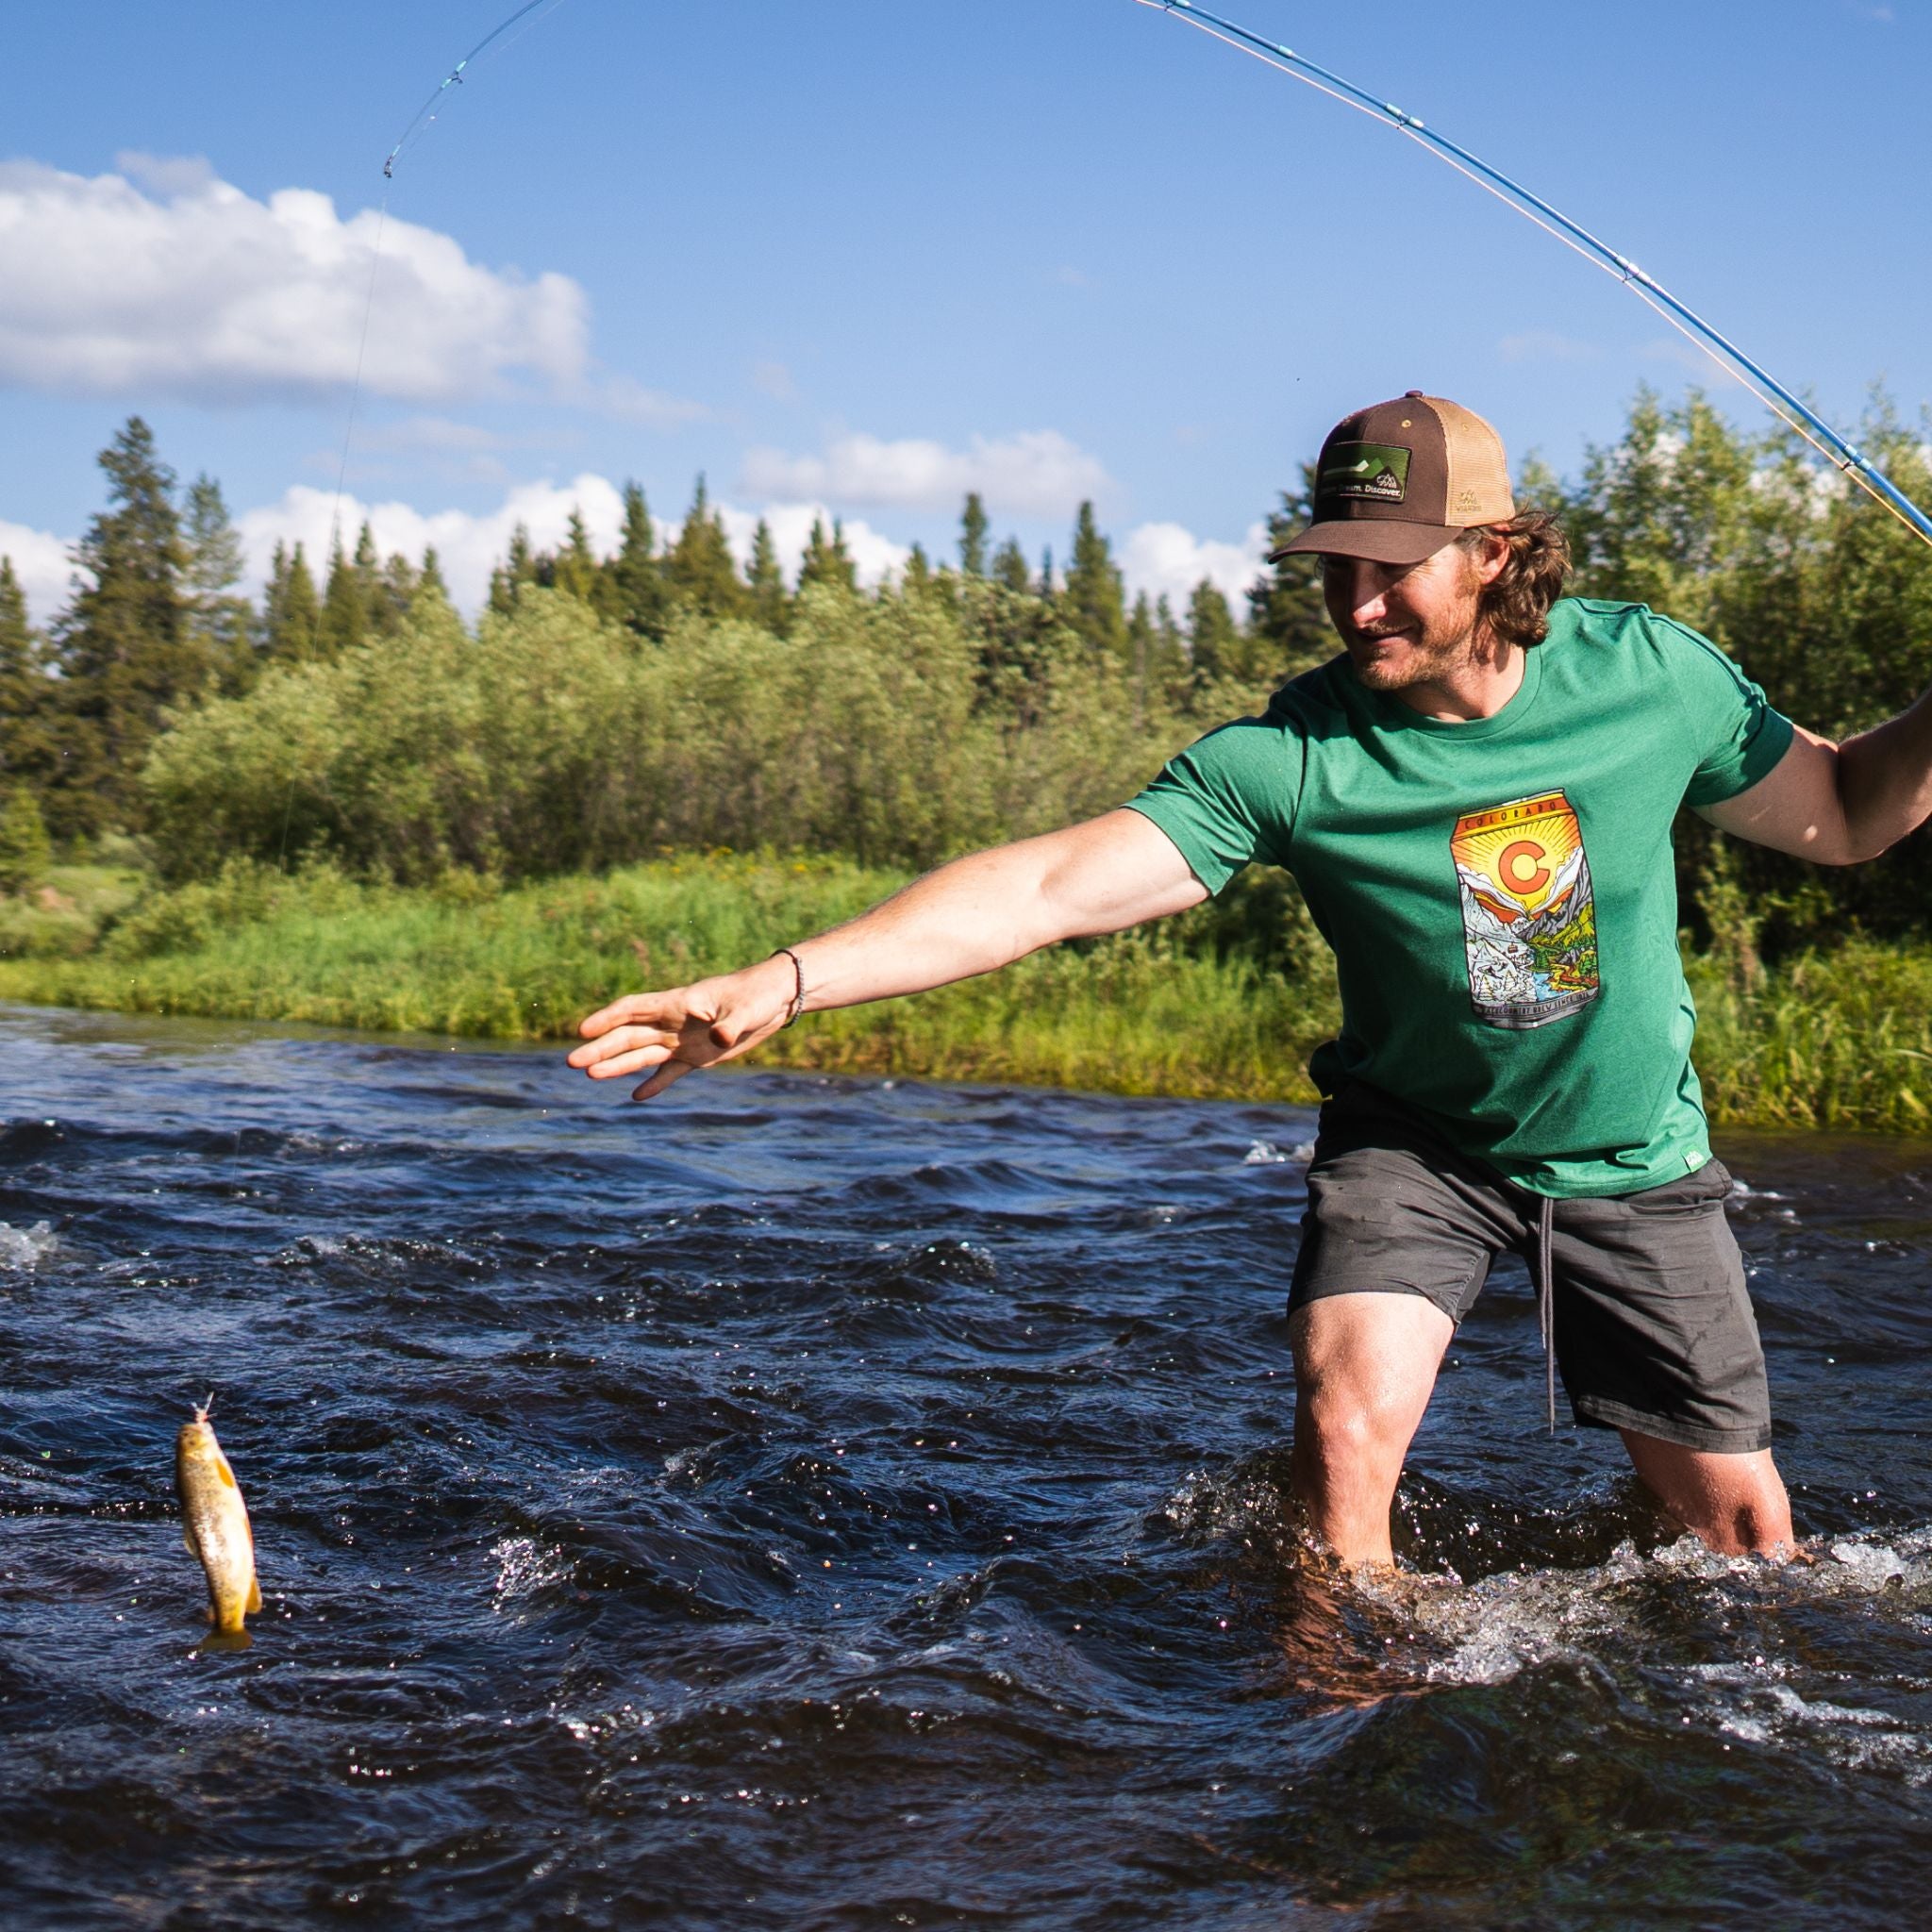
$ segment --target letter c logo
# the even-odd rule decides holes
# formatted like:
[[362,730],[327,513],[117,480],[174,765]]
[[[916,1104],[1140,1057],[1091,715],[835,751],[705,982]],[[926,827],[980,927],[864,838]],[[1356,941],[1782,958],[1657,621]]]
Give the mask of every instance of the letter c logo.
[[1498,874],[1502,883],[1519,895],[1539,892],[1550,883],[1551,874],[1542,861],[1546,856],[1545,848],[1531,840],[1521,840],[1505,848],[1498,859]]

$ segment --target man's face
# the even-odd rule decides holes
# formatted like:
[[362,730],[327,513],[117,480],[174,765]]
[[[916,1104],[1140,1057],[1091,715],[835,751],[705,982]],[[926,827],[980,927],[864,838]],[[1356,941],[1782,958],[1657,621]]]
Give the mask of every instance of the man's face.
[[1323,584],[1327,613],[1347,648],[1358,681],[1373,690],[1397,691],[1435,681],[1471,660],[1480,595],[1486,580],[1485,564],[1453,541],[1418,565],[1397,566],[1336,556],[1323,558]]

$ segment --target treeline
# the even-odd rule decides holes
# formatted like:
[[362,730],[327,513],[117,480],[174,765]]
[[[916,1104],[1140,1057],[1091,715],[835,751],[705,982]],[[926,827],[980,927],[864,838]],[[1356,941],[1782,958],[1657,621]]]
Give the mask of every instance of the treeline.
[[[815,527],[796,583],[787,582],[764,525],[741,570],[701,483],[680,525],[661,531],[633,485],[615,552],[596,556],[579,516],[551,552],[517,533],[474,628],[452,609],[435,556],[380,558],[368,530],[329,558],[320,587],[301,548],[279,551],[258,605],[241,595],[242,554],[216,483],[203,475],[183,491],[135,418],[102,456],[108,501],[76,548],[75,591],[44,636],[32,629],[10,564],[0,563],[0,885],[20,883],[49,846],[132,832],[165,877],[207,875],[234,857],[287,867],[314,858],[369,877],[418,882],[462,869],[516,877],[609,867],[668,846],[843,853],[865,865],[922,865],[972,844],[1044,828],[1128,796],[1172,750],[1334,649],[1311,563],[1300,558],[1260,573],[1239,611],[1205,582],[1183,612],[1126,593],[1109,541],[1083,506],[1063,567],[1032,564],[969,497],[952,558],[915,553],[897,579],[862,592],[840,525]],[[1922,543],[1782,431],[1740,432],[1697,395],[1674,408],[1641,392],[1617,442],[1591,451],[1574,483],[1530,466],[1520,494],[1563,514],[1576,549],[1578,592],[1647,601],[1713,636],[1803,724],[1840,736],[1902,709],[1932,678],[1932,564]],[[1691,919],[1750,974],[1761,950],[1926,924],[1932,883],[1923,837],[1873,867],[1834,874],[1710,841],[1689,820],[1681,841]],[[1912,494],[1928,485],[1924,442],[1879,401],[1861,438]],[[1305,521],[1307,474],[1275,506],[1275,529]]]
[[[244,700],[275,673],[326,675],[372,649],[392,659],[450,635],[450,602],[437,555],[379,557],[369,525],[332,554],[320,585],[302,545],[277,546],[258,605],[241,594],[244,558],[218,483],[204,475],[183,491],[137,416],[100,456],[108,501],[75,550],[75,592],[44,634],[33,629],[11,561],[0,556],[0,789],[62,842],[112,831],[158,832],[143,768],[158,739],[208,707]],[[1016,726],[1045,707],[1071,661],[1132,679],[1124,695],[1141,720],[1229,681],[1258,688],[1317,649],[1320,606],[1305,568],[1298,601],[1272,591],[1239,619],[1215,586],[1203,581],[1178,618],[1165,599],[1126,601],[1108,541],[1083,505],[1065,568],[1056,573],[1050,553],[1037,577],[1014,539],[994,547],[980,498],[966,500],[957,559],[936,564],[916,547],[901,580],[863,598],[841,526],[815,524],[795,583],[786,580],[769,525],[759,522],[747,565],[740,570],[702,478],[681,525],[661,534],[641,487],[626,486],[619,546],[607,558],[593,553],[581,514],[573,513],[562,545],[539,551],[520,526],[493,577],[478,637],[516,619],[529,591],[550,591],[635,650],[704,654],[706,626],[738,625],[784,641],[822,592],[877,609],[936,598],[978,627],[985,666],[980,710],[1007,702]]]

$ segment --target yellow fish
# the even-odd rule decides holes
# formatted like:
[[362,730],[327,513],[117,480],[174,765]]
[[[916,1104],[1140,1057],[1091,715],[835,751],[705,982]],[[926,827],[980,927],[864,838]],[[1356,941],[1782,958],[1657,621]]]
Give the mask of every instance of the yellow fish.
[[212,1629],[208,1647],[241,1649],[252,1641],[244,1624],[244,1615],[261,1610],[262,1601],[256,1574],[251,1530],[246,1507],[230,1466],[208,1420],[208,1408],[197,1407],[192,1422],[181,1426],[176,1441],[175,1469],[186,1548],[201,1561],[208,1588]]

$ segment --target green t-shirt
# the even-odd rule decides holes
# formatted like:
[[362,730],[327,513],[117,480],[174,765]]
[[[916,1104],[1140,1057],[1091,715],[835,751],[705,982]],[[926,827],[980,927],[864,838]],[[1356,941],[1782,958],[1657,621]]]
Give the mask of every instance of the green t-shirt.
[[1290,870],[1337,958],[1342,1008],[1341,1037],[1317,1050],[1309,1069],[1324,1094],[1360,1078],[1420,1110],[1458,1148],[1531,1191],[1561,1198],[1624,1193],[1679,1177],[1709,1158],[1700,1090],[1689,1058],[1695,1016],[1679,958],[1671,824],[1680,804],[1712,805],[1754,786],[1784,757],[1793,727],[1712,643],[1644,607],[1572,598],[1553,607],[1547,640],[1527,652],[1521,689],[1496,716],[1470,722],[1439,722],[1357,682],[1345,655],[1287,685],[1262,716],[1224,726],[1173,760],[1132,806],[1166,832],[1210,892],[1256,860]]

